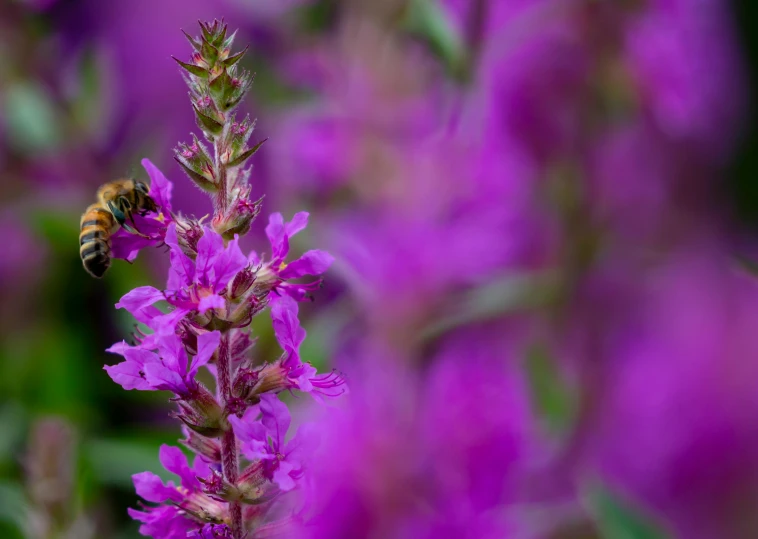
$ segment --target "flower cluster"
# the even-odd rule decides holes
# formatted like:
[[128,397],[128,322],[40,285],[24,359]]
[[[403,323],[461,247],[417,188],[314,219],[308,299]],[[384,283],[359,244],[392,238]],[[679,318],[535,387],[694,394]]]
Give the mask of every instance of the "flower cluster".
[[[212,196],[215,210],[210,224],[172,213],[172,185],[149,160],[142,161],[152,182],[150,192],[160,211],[137,219],[136,226],[143,236],[121,232],[113,237],[114,251],[130,261],[146,245],[166,244],[171,264],[165,289],[142,285],[124,295],[116,306],[127,310],[147,329],[136,334],[132,345],[122,341],[108,350],[123,357],[122,362],[104,368],[113,380],[127,390],[170,391],[178,408],[174,415],[183,422],[187,438],[183,443],[197,455],[191,468],[182,450],[164,445],[159,456],[164,467],[179,477],[181,485],[167,484],[149,471],[133,476],[137,493],[149,504],[129,514],[141,523],[141,534],[161,539],[185,537],[241,539],[297,521],[297,506],[286,494],[297,489],[303,479],[315,438],[306,425],[289,441],[290,413],[277,394],[294,390],[310,393],[319,400],[340,395],[347,389],[340,373],[317,374],[316,369],[302,360],[299,349],[306,335],[298,319],[298,305],[321,281],[293,282],[301,277],[322,275],[333,261],[326,252],[313,250],[288,263],[289,239],[307,226],[308,214],[302,211],[287,223],[280,213],[272,214],[266,232],[271,244],[271,256],[243,252],[238,242],[260,209],[260,201],[250,202],[249,171],[242,166],[260,145],[246,146],[254,125],[247,119],[236,123],[233,112],[250,85],[250,75],[236,70],[242,53],[231,54],[233,35],[227,36],[227,25],[217,21],[201,25],[201,37],[187,37],[195,50],[190,64],[177,60],[186,72],[197,123],[214,150],[210,153],[195,136],[191,144],[180,146],[175,157],[195,183]],[[270,362],[254,361],[251,351],[255,342],[248,329],[253,318],[269,307],[275,336],[283,351],[279,358]],[[197,379],[201,368],[211,372],[214,388]],[[245,463],[240,468],[240,449]]]

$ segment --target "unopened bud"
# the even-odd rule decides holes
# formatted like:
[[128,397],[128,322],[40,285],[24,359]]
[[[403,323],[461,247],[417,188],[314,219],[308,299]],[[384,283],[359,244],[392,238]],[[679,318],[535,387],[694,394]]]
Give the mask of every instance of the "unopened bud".
[[253,294],[250,294],[233,310],[228,320],[232,325],[233,327],[242,328],[247,327],[251,322],[253,317],[263,310],[267,304],[267,300],[261,300]]
[[240,501],[243,496],[237,487],[228,481],[218,472],[212,471],[208,478],[202,478],[198,477],[199,482],[203,484],[203,491],[214,498],[221,500],[232,502]]
[[200,435],[196,432],[184,427],[186,439],[180,441],[183,444],[195,453],[202,456],[209,461],[217,463],[221,462],[221,447],[219,443],[213,439]]
[[287,376],[288,370],[281,365],[281,361],[266,365],[258,371],[258,381],[248,395],[248,398],[265,393],[277,393],[293,386]]
[[227,426],[223,416],[223,410],[214,397],[203,385],[198,383],[196,388],[194,388],[188,397],[178,400],[180,412],[173,415],[179,419],[189,428],[201,435],[212,438],[220,437],[224,432]]
[[251,463],[239,478],[237,482],[237,488],[241,494],[243,503],[254,505],[262,504],[272,500],[280,493],[280,490],[269,481],[266,476],[263,461],[258,461]]
[[230,286],[230,295],[231,299],[237,299],[243,296],[250,288],[254,282],[256,277],[256,270],[251,266],[249,266],[236,274]]
[[177,218],[176,223],[177,238],[180,247],[185,254],[192,259],[196,259],[198,243],[204,232],[200,222],[195,219],[183,218]]
[[246,359],[247,352],[252,348],[257,340],[257,338],[253,339],[250,338],[250,334],[244,331],[237,331],[232,335],[231,349],[232,361],[236,363],[240,362]]
[[246,399],[252,394],[254,388],[258,382],[259,377],[257,372],[246,368],[239,370],[233,384],[233,393],[241,398]]

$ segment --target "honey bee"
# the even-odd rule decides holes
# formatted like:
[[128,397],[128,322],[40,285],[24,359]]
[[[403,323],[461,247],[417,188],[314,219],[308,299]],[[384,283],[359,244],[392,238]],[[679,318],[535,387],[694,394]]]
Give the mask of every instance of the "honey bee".
[[101,186],[97,192],[98,202],[90,205],[83,214],[80,221],[80,255],[85,270],[96,278],[102,277],[111,264],[111,237],[120,226],[129,232],[143,236],[136,229],[132,213],[145,214],[150,211],[157,211],[156,204],[148,194],[148,187],[145,183],[131,179],[117,179]]

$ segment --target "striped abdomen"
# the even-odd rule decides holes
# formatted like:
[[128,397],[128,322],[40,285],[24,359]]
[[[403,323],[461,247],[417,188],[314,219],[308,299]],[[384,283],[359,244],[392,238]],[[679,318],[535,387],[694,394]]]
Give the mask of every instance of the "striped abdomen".
[[97,203],[89,206],[81,218],[80,225],[80,255],[85,269],[93,276],[97,278],[102,277],[110,265],[111,251],[110,236],[118,226],[112,214]]

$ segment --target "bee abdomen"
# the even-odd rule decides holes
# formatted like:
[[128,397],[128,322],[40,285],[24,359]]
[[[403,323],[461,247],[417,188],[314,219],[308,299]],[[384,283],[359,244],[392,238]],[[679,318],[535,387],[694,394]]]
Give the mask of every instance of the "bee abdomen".
[[81,219],[80,244],[80,255],[85,270],[95,277],[101,278],[109,267],[111,256],[110,236],[115,224],[112,214],[96,204],[92,204],[83,215]]

